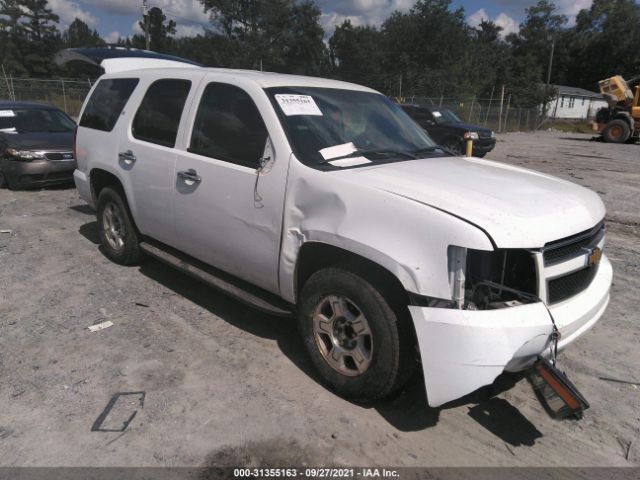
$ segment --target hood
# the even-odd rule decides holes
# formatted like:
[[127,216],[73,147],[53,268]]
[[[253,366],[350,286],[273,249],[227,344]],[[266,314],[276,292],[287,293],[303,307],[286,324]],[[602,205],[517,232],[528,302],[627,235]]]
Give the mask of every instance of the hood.
[[22,150],[43,151],[71,151],[73,147],[73,132],[57,133],[39,132],[37,133],[12,134],[0,133],[0,137],[9,148],[14,148]]
[[463,123],[447,123],[445,124],[441,124],[442,127],[447,127],[465,132],[470,131],[481,133],[485,136],[490,136],[491,130],[481,126]]
[[443,157],[392,163],[336,172],[361,185],[375,188],[446,212],[472,223],[486,231],[498,248],[540,248],[546,243],[578,233],[593,227],[605,217],[604,205],[596,193],[570,182],[537,172],[496,162],[482,160],[475,158]]

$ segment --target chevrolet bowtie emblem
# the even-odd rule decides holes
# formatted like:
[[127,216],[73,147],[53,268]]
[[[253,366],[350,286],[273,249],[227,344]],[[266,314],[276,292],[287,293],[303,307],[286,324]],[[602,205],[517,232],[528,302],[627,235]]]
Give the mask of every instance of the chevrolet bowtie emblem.
[[592,266],[598,264],[601,258],[602,254],[602,252],[600,248],[596,247],[597,248],[592,249],[588,257],[588,266]]

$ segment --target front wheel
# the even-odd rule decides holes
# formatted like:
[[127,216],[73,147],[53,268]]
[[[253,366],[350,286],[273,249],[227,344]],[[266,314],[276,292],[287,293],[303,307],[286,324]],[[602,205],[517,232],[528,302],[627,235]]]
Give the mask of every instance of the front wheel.
[[103,188],[98,197],[97,208],[97,217],[99,229],[99,235],[104,252],[114,262],[125,265],[135,264],[139,261],[141,254],[139,247],[140,240],[122,190],[114,186]]
[[615,143],[625,143],[629,139],[631,131],[629,126],[627,122],[620,119],[616,119],[609,122],[605,127],[602,133],[602,135],[606,142]]
[[415,361],[412,354],[413,344],[407,319],[399,317],[380,293],[368,282],[354,273],[336,268],[326,268],[312,275],[302,289],[299,307],[299,329],[310,357],[325,384],[332,390],[344,397],[355,401],[372,402],[388,396],[403,386],[415,368]]

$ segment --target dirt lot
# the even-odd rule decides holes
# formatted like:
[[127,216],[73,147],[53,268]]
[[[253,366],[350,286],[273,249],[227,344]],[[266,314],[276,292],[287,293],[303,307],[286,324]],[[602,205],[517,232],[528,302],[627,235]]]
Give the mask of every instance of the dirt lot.
[[[611,303],[601,322],[563,355],[560,362],[593,405],[581,422],[557,422],[547,418],[525,379],[512,386],[503,378],[493,399],[486,388],[445,409],[429,409],[418,378],[397,398],[371,407],[346,402],[320,386],[298,340],[294,320],[269,317],[242,305],[151,259],[139,267],[126,268],[111,263],[98,251],[96,218],[71,189],[13,192],[0,189],[0,229],[12,231],[0,235],[0,466],[64,466],[148,466],[272,464],[434,466],[521,465],[608,466],[640,465],[640,195],[640,145],[614,145],[592,142],[584,135],[540,133],[503,135],[490,158],[556,174],[598,191],[608,207],[608,254],[616,270]],[[98,418],[118,392],[145,392],[121,396],[105,418]],[[86,327],[109,319],[115,326],[92,334]],[[112,432],[133,414],[137,412],[124,432]]]

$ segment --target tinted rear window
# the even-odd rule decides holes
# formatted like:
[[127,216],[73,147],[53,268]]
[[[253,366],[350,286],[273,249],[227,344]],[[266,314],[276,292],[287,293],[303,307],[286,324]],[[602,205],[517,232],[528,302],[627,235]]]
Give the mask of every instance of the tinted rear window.
[[80,126],[109,132],[113,129],[123,109],[129,98],[139,81],[138,79],[128,78],[123,79],[115,79],[101,80],[94,90],[81,117]]
[[168,79],[155,81],[148,89],[135,117],[132,127],[132,133],[135,138],[145,141],[169,147],[174,147],[181,117],[191,85],[189,80]]

